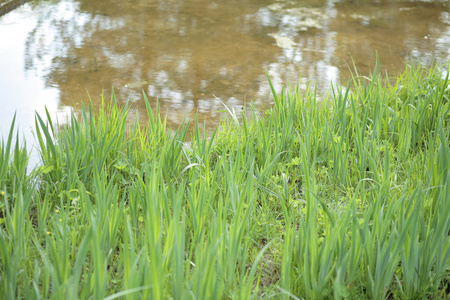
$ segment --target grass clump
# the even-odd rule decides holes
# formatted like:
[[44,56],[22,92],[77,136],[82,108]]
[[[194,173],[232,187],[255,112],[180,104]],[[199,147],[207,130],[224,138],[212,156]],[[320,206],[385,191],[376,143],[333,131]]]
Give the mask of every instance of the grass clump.
[[442,78],[436,68],[424,69],[419,66],[409,66],[393,85],[382,79],[377,68],[369,79],[356,75],[345,89],[332,89],[327,99],[318,103],[313,88],[302,92],[298,86],[278,94],[272,89],[276,105],[261,117],[256,112],[239,121],[230,109],[232,120],[219,126],[209,138],[196,127],[190,139],[186,124],[173,132],[169,131],[158,110],[154,114],[146,98],[149,125],[143,128],[137,119],[131,126],[127,121],[128,106],[118,107],[114,94],[98,112],[82,107],[80,120],[72,115],[69,126],[58,130],[47,115],[48,122],[36,115],[36,133],[43,164],[27,176],[27,150],[13,143],[13,125],[7,141],[0,146],[0,292],[2,298],[103,299],[244,299],[255,298],[308,299],[349,298],[391,299],[444,298],[449,294],[450,254],[450,142],[450,90],[448,77]]

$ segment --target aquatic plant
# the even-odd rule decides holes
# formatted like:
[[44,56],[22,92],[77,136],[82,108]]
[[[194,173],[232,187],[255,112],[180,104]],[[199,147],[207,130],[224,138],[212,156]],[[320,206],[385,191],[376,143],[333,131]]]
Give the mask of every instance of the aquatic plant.
[[173,298],[220,299],[280,298],[289,299],[366,298],[370,299],[444,297],[448,294],[450,267],[450,152],[449,148],[450,120],[450,92],[448,76],[442,78],[438,69],[411,65],[391,84],[376,69],[370,78],[355,75],[346,89],[332,88],[324,101],[316,101],[316,92],[311,86],[304,92],[297,86],[277,93],[271,84],[275,105],[261,116],[256,111],[239,120],[231,108],[226,108],[230,115],[209,137],[195,122],[193,133],[188,133],[188,123],[173,131],[167,128],[159,110],[154,111],[145,97],[149,126],[127,122],[128,105],[119,106],[113,92],[110,100],[104,99],[100,111],[82,107],[79,119],[72,115],[69,126],[59,128],[49,116],[36,116],[36,135],[43,164],[27,174],[27,152],[14,137],[14,121],[7,140],[0,145],[0,293],[4,299],[80,299],[149,299]]

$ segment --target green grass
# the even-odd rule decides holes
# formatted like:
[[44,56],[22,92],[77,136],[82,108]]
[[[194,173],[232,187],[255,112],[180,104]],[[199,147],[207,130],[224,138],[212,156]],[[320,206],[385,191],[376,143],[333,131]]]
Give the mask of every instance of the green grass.
[[154,112],[145,97],[150,125],[142,127],[137,119],[131,125],[127,118],[128,106],[119,107],[114,94],[104,101],[100,111],[82,107],[79,120],[72,115],[69,126],[61,127],[52,123],[51,116],[36,116],[36,135],[43,164],[27,174],[27,149],[19,144],[13,125],[6,141],[0,144],[0,299],[248,299],[252,298],[301,299],[400,299],[447,298],[450,290],[450,81],[435,66],[428,69],[413,65],[397,78],[382,78],[376,67],[370,78],[361,77],[356,73],[346,89],[331,88],[327,98],[318,103],[313,87],[301,92],[298,85],[278,93],[272,88],[275,106],[260,116],[256,111],[239,120],[232,109],[227,109],[231,116],[208,137],[196,124],[191,134],[186,123],[174,132],[168,129],[158,110]]

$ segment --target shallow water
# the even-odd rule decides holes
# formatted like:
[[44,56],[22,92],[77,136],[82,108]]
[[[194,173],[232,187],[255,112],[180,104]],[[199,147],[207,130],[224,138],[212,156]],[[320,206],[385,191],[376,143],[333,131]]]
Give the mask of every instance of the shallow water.
[[124,102],[128,99],[134,103],[131,114],[144,114],[143,90],[154,105],[157,98],[172,127],[180,124],[186,116],[191,120],[197,111],[202,122],[206,121],[207,126],[214,126],[222,115],[223,103],[240,111],[242,106],[251,102],[260,107],[270,102],[266,71],[277,89],[298,82],[300,75],[303,88],[311,81],[322,91],[331,83],[345,82],[353,62],[362,74],[367,75],[374,65],[377,50],[380,58],[382,71],[399,72],[405,68],[404,62],[413,59],[429,64],[434,60],[446,62],[450,57],[450,7],[447,1],[420,1],[320,0],[290,1],[246,0],[121,0],[31,1],[0,18],[0,132],[4,136],[16,111],[21,131],[27,140],[32,140],[31,128],[34,124],[34,112],[44,113],[44,106],[62,122],[74,105],[88,102],[87,90],[95,106],[99,106],[102,89],[108,97],[113,86],[119,100]]

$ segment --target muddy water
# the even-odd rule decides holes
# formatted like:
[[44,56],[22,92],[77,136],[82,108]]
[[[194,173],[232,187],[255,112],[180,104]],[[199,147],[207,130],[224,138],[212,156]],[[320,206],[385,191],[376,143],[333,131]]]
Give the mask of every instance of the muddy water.
[[284,1],[268,0],[68,0],[30,2],[0,17],[0,131],[4,135],[8,128],[14,112],[27,139],[31,139],[30,127],[34,125],[34,111],[43,112],[46,105],[51,115],[58,115],[61,122],[73,106],[88,102],[87,91],[95,105],[99,106],[102,90],[108,97],[113,86],[120,101],[133,101],[132,115],[144,113],[143,90],[154,104],[158,98],[163,112],[167,113],[169,123],[176,127],[186,117],[192,120],[197,110],[201,121],[206,120],[207,126],[214,126],[221,116],[222,102],[239,110],[250,103],[260,106],[270,102],[266,71],[277,89],[298,82],[300,75],[302,87],[311,81],[318,85],[319,89],[326,89],[331,82],[345,82],[353,61],[361,73],[367,74],[374,65],[376,50],[381,58],[381,69],[396,73],[404,69],[404,62],[413,59],[428,64],[434,60],[447,61],[450,56],[450,6],[447,1],[327,0]]

